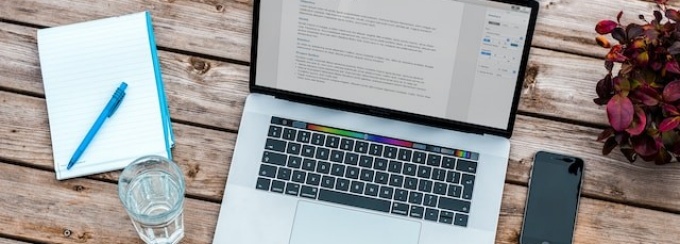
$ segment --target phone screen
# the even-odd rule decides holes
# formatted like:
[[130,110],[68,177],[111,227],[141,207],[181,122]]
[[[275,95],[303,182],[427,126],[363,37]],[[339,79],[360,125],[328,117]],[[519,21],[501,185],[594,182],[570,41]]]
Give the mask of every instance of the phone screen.
[[572,240],[578,205],[583,167],[583,160],[573,157],[544,152],[540,152],[536,154],[532,170],[521,240],[521,244],[571,244]]

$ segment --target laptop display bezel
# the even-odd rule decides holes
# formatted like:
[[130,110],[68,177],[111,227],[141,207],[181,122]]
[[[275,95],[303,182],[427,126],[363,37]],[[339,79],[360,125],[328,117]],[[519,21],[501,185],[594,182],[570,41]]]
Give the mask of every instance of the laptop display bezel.
[[511,109],[508,122],[507,129],[503,129],[485,126],[447,119],[411,113],[362,104],[311,95],[263,86],[256,84],[258,44],[258,35],[261,0],[255,0],[253,8],[251,55],[249,88],[251,92],[270,95],[280,98],[303,103],[321,106],[352,112],[382,117],[453,130],[479,134],[487,134],[500,136],[508,138],[512,136],[520,98],[523,83],[525,76],[531,44],[538,12],[539,4],[533,0],[492,0],[495,2],[513,4],[531,8],[530,18],[521,61],[516,82]]

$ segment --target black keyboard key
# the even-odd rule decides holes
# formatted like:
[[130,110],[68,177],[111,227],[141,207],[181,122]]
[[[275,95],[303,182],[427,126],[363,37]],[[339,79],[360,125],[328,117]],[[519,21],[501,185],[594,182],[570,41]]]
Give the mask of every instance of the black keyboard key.
[[311,132],[307,131],[299,131],[297,137],[297,141],[303,143],[309,143],[311,138]]
[[403,174],[410,176],[415,176],[417,173],[417,165],[410,163],[404,163],[403,168]]
[[460,183],[461,174],[459,172],[453,171],[448,171],[447,174],[446,181],[450,183]]
[[428,192],[428,193],[432,191],[433,183],[434,182],[430,180],[420,179],[419,182],[419,186],[418,190],[424,192]]
[[447,157],[443,157],[442,162],[442,167],[448,169],[455,169],[455,163],[456,159],[455,158]]
[[353,151],[354,149],[354,140],[349,139],[345,138],[342,138],[340,144],[340,149],[342,149],[348,151]]
[[351,166],[347,166],[346,168],[345,177],[352,179],[359,179],[359,175],[360,169],[357,167]]
[[377,196],[379,192],[379,186],[375,184],[373,184],[367,183],[365,186],[365,190],[364,194],[370,196]]
[[409,177],[405,177],[404,182],[404,188],[412,190],[416,190],[417,188],[418,183],[418,179],[417,178]]
[[330,136],[330,135],[326,137],[326,141],[325,143],[326,147],[335,148],[339,148],[340,138],[336,136]]
[[414,204],[422,204],[423,196],[424,194],[419,192],[411,191],[409,194],[409,200],[408,198],[409,203]]
[[289,156],[287,166],[288,164],[288,167],[297,169],[301,167],[302,162],[302,158],[295,156]]
[[278,126],[272,125],[269,128],[268,136],[276,138],[280,138],[282,133],[282,128]]
[[267,163],[283,166],[285,166],[286,165],[287,157],[286,155],[274,152],[266,151],[265,151],[262,158],[262,162]]
[[358,164],[359,166],[369,168],[373,167],[373,157],[367,156],[361,155],[363,156],[360,156]]
[[331,175],[339,177],[343,177],[345,172],[345,166],[340,164],[333,164],[331,167]]
[[371,143],[369,147],[369,154],[375,156],[382,156],[383,148],[383,146],[381,145]]
[[276,176],[277,167],[272,165],[262,164],[261,164],[259,172],[259,175],[265,177],[271,178],[275,178]]
[[353,165],[357,165],[359,160],[359,155],[354,153],[348,152],[346,153],[345,154],[344,163],[346,164]]
[[319,186],[321,179],[321,175],[313,173],[308,173],[307,176],[306,184],[314,186]]
[[314,199],[316,199],[318,192],[319,189],[315,187],[306,186],[302,186],[301,190],[300,191],[300,196],[303,197]]
[[445,195],[447,192],[447,186],[445,183],[439,182],[435,182],[434,184],[433,193],[436,194],[441,195]]
[[358,194],[362,194],[364,191],[364,187],[365,183],[357,181],[352,181],[351,184],[350,188],[350,192]]
[[271,187],[271,191],[274,192],[279,193],[283,193],[285,189],[285,182],[277,180],[272,180]]
[[446,177],[446,173],[448,173],[444,170],[439,168],[435,168],[432,170],[432,174],[431,179],[439,181],[445,181]]
[[392,160],[392,161],[389,162],[388,167],[388,171],[392,173],[401,173],[402,171],[402,162]]
[[339,163],[343,163],[344,156],[344,152],[337,150],[332,150],[330,156],[330,161]]
[[474,186],[474,182],[475,176],[473,175],[463,174],[461,180],[461,184],[463,185],[463,189],[462,198],[464,199],[468,199],[468,200],[472,199],[472,195]]
[[311,171],[313,172],[316,168],[316,160],[305,158],[302,163],[302,167],[300,167],[304,170]]
[[271,180],[266,178],[259,177],[257,180],[256,185],[256,189],[265,190],[265,191],[269,191],[271,182]]
[[410,211],[410,212],[409,216],[415,218],[422,219],[424,216],[424,208],[420,206],[411,206]]
[[392,199],[394,190],[392,187],[385,186],[381,186],[380,189],[379,196],[382,198],[388,199]]
[[426,153],[418,151],[414,151],[412,159],[412,162],[419,164],[425,164],[426,158]]
[[423,205],[427,206],[428,207],[437,207],[438,197],[434,195],[429,194],[425,194],[423,198]]
[[365,169],[361,169],[360,176],[360,180],[368,182],[373,182],[375,172],[373,170]]
[[321,187],[332,189],[334,188],[335,184],[335,177],[329,176],[323,176],[322,179],[321,183]]
[[271,150],[273,151],[284,152],[286,149],[286,142],[280,140],[268,138],[266,141],[265,145],[265,149]]
[[476,162],[460,159],[456,167],[457,170],[470,173],[476,173],[477,165],[477,163]]
[[387,184],[389,180],[389,176],[387,173],[381,172],[376,172],[375,174],[375,178],[374,182],[380,184]]
[[375,158],[373,168],[377,170],[386,170],[388,166],[388,162],[386,159],[380,158]]
[[368,151],[369,143],[362,141],[356,141],[356,142],[355,146],[354,151],[358,153],[367,153]]
[[291,141],[296,139],[296,135],[297,131],[293,129],[289,128],[284,128],[282,136],[282,138],[287,140],[291,140]]
[[294,170],[292,174],[292,179],[290,179],[294,182],[301,183],[305,183],[306,175],[306,173],[302,171],[298,170]]
[[272,124],[281,125],[287,125],[289,122],[285,119],[277,117],[273,117],[271,118],[271,122]]
[[313,133],[311,140],[312,145],[323,146],[325,142],[325,135],[317,133]]
[[316,154],[315,158],[321,160],[328,160],[329,158],[330,150],[326,148],[317,148],[316,153]]
[[462,187],[458,185],[449,185],[447,192],[447,195],[453,197],[460,198],[462,194]]
[[325,174],[329,174],[330,172],[331,164],[328,162],[322,161],[318,161],[317,166],[316,172],[318,173]]
[[315,156],[316,148],[313,146],[307,145],[303,145],[302,147],[301,154],[302,156],[312,158]]
[[390,177],[389,185],[391,186],[398,187],[402,187],[403,183],[403,178],[405,178],[401,175],[392,174]]
[[396,159],[398,151],[398,150],[396,147],[386,146],[384,148],[383,156],[392,159]]
[[441,155],[433,154],[429,154],[427,158],[427,164],[433,166],[437,166],[437,167],[441,165]]
[[407,202],[409,193],[408,191],[400,189],[395,189],[394,196],[394,200],[405,202]]
[[409,207],[410,207],[408,204],[395,202],[393,203],[392,204],[392,208],[391,213],[406,216],[408,215]]
[[379,211],[389,213],[391,205],[390,201],[362,196],[322,189],[319,192],[318,200],[350,206]]
[[350,181],[346,179],[340,178],[339,177],[336,181],[336,184],[335,189],[341,191],[348,191],[350,186]]
[[462,200],[445,197],[440,197],[439,200],[438,206],[440,209],[444,209],[452,211],[460,212],[465,213],[469,213],[470,203],[470,202]]
[[299,193],[300,189],[300,185],[296,183],[290,182],[289,181],[286,185],[286,188],[285,193],[288,195],[292,195],[297,196]]
[[402,161],[410,161],[411,159],[412,151],[408,149],[400,148],[398,152],[398,159]]
[[430,178],[431,174],[432,168],[428,166],[427,166],[422,165],[418,166],[418,177],[423,178]]
[[439,210],[430,208],[426,208],[428,209],[425,209],[424,219],[427,220],[434,221],[438,221],[439,217]]
[[468,219],[468,215],[459,213],[456,213],[456,215],[454,221],[454,225],[465,227],[467,226]]
[[439,222],[441,223],[448,224],[452,224],[453,222],[454,217],[454,213],[452,212],[442,210],[441,212],[440,210]]
[[277,179],[283,180],[287,181],[291,179],[292,170],[287,168],[279,168],[277,174]]

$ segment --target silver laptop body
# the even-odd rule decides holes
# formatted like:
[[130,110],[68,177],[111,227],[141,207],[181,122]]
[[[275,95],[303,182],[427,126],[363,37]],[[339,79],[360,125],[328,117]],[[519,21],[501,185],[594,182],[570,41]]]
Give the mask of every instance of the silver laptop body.
[[[251,92],[246,101],[213,243],[294,244],[366,244],[494,243],[510,148],[509,138],[512,132],[521,84],[536,16],[537,4],[532,1],[511,1],[507,3],[473,0],[375,0],[367,1],[345,0],[255,0],[251,80]],[[331,137],[337,137],[341,145],[331,145],[325,158],[318,158],[319,148],[327,147]],[[421,177],[416,185],[407,186],[405,179]],[[333,178],[335,185],[331,187],[320,181]],[[378,182],[378,174],[388,176],[386,182]],[[420,163],[415,159],[417,154],[427,156]],[[329,140],[315,144],[316,136]],[[331,169],[321,170],[321,163],[329,165]],[[388,198],[381,190],[391,188]],[[369,157],[373,164],[361,164]],[[377,160],[388,162],[380,168]],[[385,151],[372,153],[378,146]]]

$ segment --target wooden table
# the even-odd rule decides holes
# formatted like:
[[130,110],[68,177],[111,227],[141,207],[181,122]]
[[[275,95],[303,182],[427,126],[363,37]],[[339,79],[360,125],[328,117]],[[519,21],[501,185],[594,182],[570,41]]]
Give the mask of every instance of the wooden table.
[[[248,93],[248,81],[252,4],[251,0],[134,0],[98,1],[2,0],[0,4],[0,243],[136,243],[140,242],[117,197],[116,184],[119,172],[63,181],[55,180],[48,121],[36,44],[36,29],[147,10],[152,12],[164,80],[177,142],[173,155],[186,174],[187,198],[185,209],[186,236],[183,243],[210,243],[213,236],[245,97]],[[594,24],[601,19],[615,17],[619,10],[625,10],[624,21],[636,21],[638,14],[650,14],[656,5],[652,1],[634,0],[541,0],[541,7],[514,133],[497,237],[497,243],[517,243],[522,221],[528,175],[534,153],[542,149],[578,155],[586,160],[586,170],[576,232],[576,243],[680,243],[680,164],[657,166],[645,162],[628,163],[622,154],[616,151],[610,156],[601,156],[601,143],[594,140],[607,123],[604,109],[594,104],[595,83],[605,75],[602,58],[606,51],[595,44]]]

